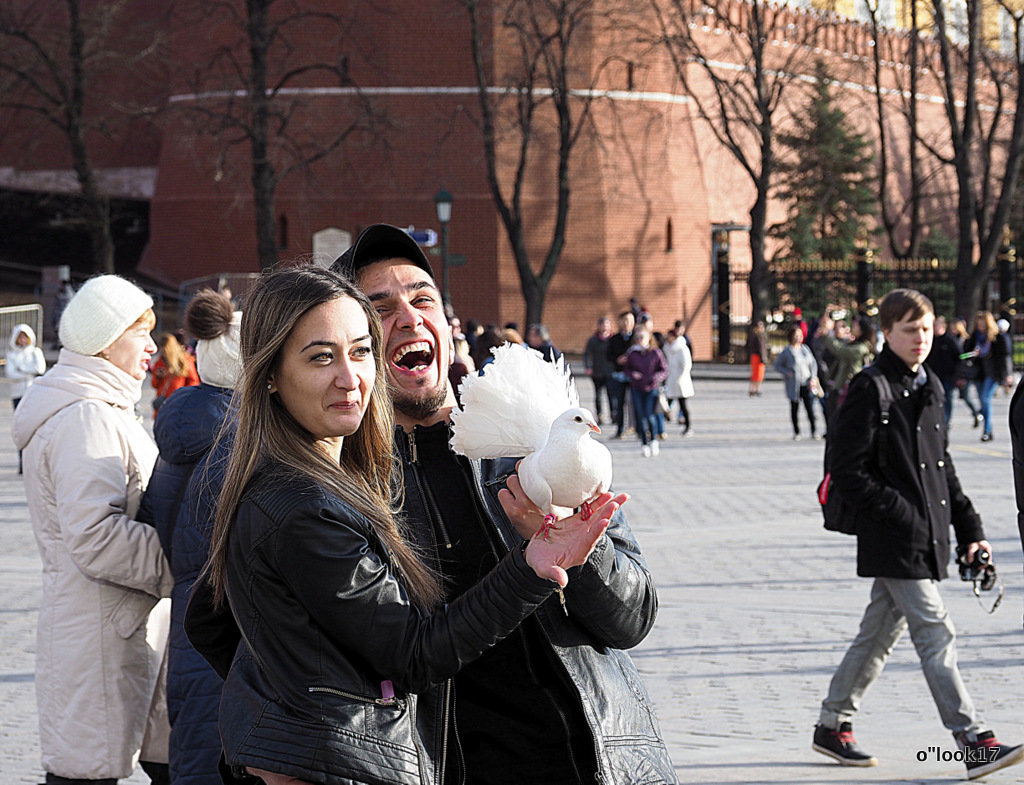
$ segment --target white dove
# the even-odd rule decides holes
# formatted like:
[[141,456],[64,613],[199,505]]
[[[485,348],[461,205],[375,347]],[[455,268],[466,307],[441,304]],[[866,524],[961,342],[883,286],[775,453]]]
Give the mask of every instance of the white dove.
[[561,358],[555,363],[545,362],[539,352],[521,345],[505,344],[492,350],[494,361],[484,366],[482,375],[468,375],[460,385],[461,408],[452,412],[453,435],[450,442],[454,451],[472,458],[524,457],[517,471],[525,494],[547,515],[546,527],[553,523],[553,507],[583,507],[585,519],[589,514],[588,502],[609,488],[612,478],[612,458],[607,448],[589,436],[600,431],[592,414],[579,406],[579,397],[569,372]]

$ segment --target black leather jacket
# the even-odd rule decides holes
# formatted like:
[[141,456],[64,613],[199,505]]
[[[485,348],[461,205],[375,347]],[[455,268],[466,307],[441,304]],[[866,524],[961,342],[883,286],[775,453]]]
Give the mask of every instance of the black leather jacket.
[[[310,480],[286,475],[271,467],[260,472],[246,488],[229,541],[227,581],[229,606],[247,645],[239,646],[226,676],[221,704],[220,727],[226,761],[234,768],[248,766],[330,784],[373,783],[432,785],[441,781],[445,744],[445,680],[511,631],[553,592],[554,583],[537,577],[525,561],[521,548],[515,548],[478,585],[432,615],[418,613],[390,569],[386,555],[364,518]],[[232,646],[210,605],[208,592],[198,591],[190,603],[185,626],[196,648],[222,672]]]
[[[677,782],[648,694],[634,665],[624,650],[641,642],[654,624],[658,598],[638,545],[620,510],[586,564],[569,570],[569,584],[564,592],[566,606],[563,611],[557,595],[550,596],[535,612],[549,644],[577,696],[593,740],[598,766],[598,781],[610,785],[641,785]],[[522,540],[502,510],[496,496],[515,467],[514,459],[461,462],[472,475],[470,486],[477,492],[477,503],[507,551],[517,552]],[[416,452],[416,428],[409,434],[396,430],[396,450],[402,461],[405,490],[403,510],[411,532],[428,532],[432,517],[438,514],[423,480]]]

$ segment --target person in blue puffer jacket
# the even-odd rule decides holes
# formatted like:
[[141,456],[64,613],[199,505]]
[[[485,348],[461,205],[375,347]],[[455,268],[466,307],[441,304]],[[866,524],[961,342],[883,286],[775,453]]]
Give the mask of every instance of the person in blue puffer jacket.
[[241,312],[234,312],[229,300],[209,289],[195,295],[185,312],[185,329],[197,338],[196,355],[201,384],[176,390],[161,407],[161,414],[154,424],[154,435],[160,453],[143,503],[157,530],[174,578],[168,669],[168,708],[171,725],[170,748],[171,785],[220,785],[222,781],[218,768],[221,746],[217,723],[222,680],[191,645],[184,632],[183,621],[190,590],[207,559],[214,507],[219,488],[214,488],[201,460],[209,453],[226,418],[240,369],[238,340]]

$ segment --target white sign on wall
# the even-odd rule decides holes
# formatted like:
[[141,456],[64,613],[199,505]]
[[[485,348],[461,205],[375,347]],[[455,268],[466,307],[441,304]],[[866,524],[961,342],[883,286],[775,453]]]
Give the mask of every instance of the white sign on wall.
[[350,232],[333,227],[329,227],[313,233],[313,262],[322,267],[328,267],[343,253],[352,245],[352,236]]

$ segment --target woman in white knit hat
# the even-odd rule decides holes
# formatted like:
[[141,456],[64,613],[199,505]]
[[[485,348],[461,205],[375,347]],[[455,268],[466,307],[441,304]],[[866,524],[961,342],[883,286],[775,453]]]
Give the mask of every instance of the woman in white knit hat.
[[[46,368],[45,358],[41,349],[37,346],[35,332],[28,324],[20,323],[13,328],[10,338],[8,350],[6,354],[5,375],[11,380],[10,391],[13,406],[15,410],[28,387],[34,382],[35,378],[44,373]],[[21,452],[19,451],[18,473],[23,474],[23,464]]]
[[155,323],[150,296],[125,279],[108,274],[91,279],[71,298],[60,319],[59,336],[63,346],[56,365],[28,389],[15,414],[13,428],[15,443],[24,451],[26,496],[43,565],[43,598],[38,620],[36,680],[42,759],[47,785],[110,784],[131,774],[139,760],[155,782],[166,782],[168,726],[163,688],[169,601],[173,580],[155,529],[135,517],[156,457],[156,447],[134,413],[152,354],[156,351],[150,332]]

